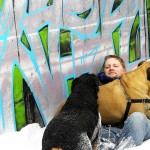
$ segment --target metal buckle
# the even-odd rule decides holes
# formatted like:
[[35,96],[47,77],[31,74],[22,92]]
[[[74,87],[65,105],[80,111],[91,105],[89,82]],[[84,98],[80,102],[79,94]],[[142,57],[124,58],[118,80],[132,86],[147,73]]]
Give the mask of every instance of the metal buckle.
[[127,96],[128,103],[131,103],[131,99],[128,97]]
[[128,96],[125,98],[130,102],[131,102],[131,98]]

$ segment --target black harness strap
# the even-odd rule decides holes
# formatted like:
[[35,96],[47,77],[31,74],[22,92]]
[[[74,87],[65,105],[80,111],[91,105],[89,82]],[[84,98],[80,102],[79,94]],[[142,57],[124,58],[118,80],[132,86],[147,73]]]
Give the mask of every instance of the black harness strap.
[[123,119],[122,120],[121,122],[113,124],[102,124],[106,127],[109,127],[111,125],[113,127],[123,128],[124,124],[124,122],[127,118],[130,108],[132,103],[150,103],[150,99],[146,98],[147,99],[131,99],[127,93],[126,92],[122,84],[120,84],[123,91],[127,100],[127,104]]
[[121,82],[120,80],[120,85],[124,93],[127,100],[127,104],[124,116],[122,122],[124,122],[127,118],[130,108],[132,103],[150,103],[150,99],[146,98],[147,99],[131,99],[130,96],[129,96],[124,88],[124,87]]
[[102,124],[106,127],[107,127],[111,126],[114,127],[123,128],[124,124],[124,122],[127,118],[130,108],[132,103],[150,103],[150,99],[130,99],[129,96],[125,98],[128,100],[125,112],[124,116],[121,122],[113,124]]
[[123,120],[124,122],[126,120],[130,109],[132,103],[150,103],[150,99],[128,99],[128,100],[125,112]]
[[129,100],[127,103],[127,104],[124,116],[122,121],[124,122],[127,118],[131,105],[131,101]]
[[150,99],[131,99],[131,103],[150,103]]

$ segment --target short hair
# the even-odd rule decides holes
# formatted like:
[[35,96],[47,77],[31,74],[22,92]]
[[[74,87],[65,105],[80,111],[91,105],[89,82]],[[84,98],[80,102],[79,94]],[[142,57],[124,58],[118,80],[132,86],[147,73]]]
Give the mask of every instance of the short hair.
[[125,63],[123,59],[116,55],[109,55],[105,56],[103,67],[103,70],[106,62],[109,58],[113,58],[117,59],[125,70],[126,70],[126,68]]

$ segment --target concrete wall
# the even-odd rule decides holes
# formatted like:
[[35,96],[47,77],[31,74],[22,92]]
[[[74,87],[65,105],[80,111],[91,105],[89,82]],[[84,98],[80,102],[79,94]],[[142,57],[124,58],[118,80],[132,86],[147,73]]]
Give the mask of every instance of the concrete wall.
[[149,17],[150,5],[149,0],[75,0],[1,0],[0,3],[0,132],[4,132],[14,130],[19,130],[26,125],[30,123],[37,122],[44,126],[51,120],[56,110],[63,100],[67,98],[70,92],[70,86],[73,79],[83,73],[87,72],[92,73],[96,73],[100,71],[104,58],[107,54],[116,54],[124,59],[128,70],[130,70],[136,66],[140,61],[148,59],[150,56],[149,39],[150,29],[149,25],[150,21]]

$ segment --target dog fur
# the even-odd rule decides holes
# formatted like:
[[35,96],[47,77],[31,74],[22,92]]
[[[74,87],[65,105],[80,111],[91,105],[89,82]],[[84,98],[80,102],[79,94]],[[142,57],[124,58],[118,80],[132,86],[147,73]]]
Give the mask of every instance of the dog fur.
[[[146,61],[148,62],[145,62],[140,66],[133,70],[123,75],[123,76],[120,80],[116,80],[105,85],[101,86],[98,94],[98,103],[99,107],[98,109],[101,115],[102,121],[102,123],[107,124],[113,124],[120,123],[122,120],[124,116],[127,104],[127,100],[126,95],[127,95],[132,99],[150,99],[150,61]],[[132,103],[129,111],[128,116],[132,114],[134,112],[140,112],[144,114],[150,119],[150,104],[148,103],[134,103],[133,105]]]
[[101,120],[99,112],[98,113],[97,95],[99,88],[99,81],[95,74],[84,74],[79,77],[73,80],[72,86],[71,91],[72,89],[72,92],[65,103],[60,111],[50,122],[47,126],[43,135],[42,142],[42,150],[51,150],[57,148],[55,149],[66,150],[90,150],[99,148],[100,142],[100,136]]
[[[98,98],[98,104],[99,108],[98,109],[101,115],[101,122],[104,124],[113,124],[120,123],[122,120],[124,116],[127,103],[126,95],[125,94],[124,89],[128,95],[132,98],[137,99],[150,99],[150,61],[145,61],[142,65],[131,71],[123,75],[123,77],[119,80],[115,80],[109,83],[99,87]],[[150,104],[148,103],[135,103],[131,105],[131,107],[128,116],[132,114],[134,112],[139,112],[144,113],[150,120]],[[65,105],[65,100],[60,106],[57,111],[58,114],[61,109],[62,109],[63,105]]]

